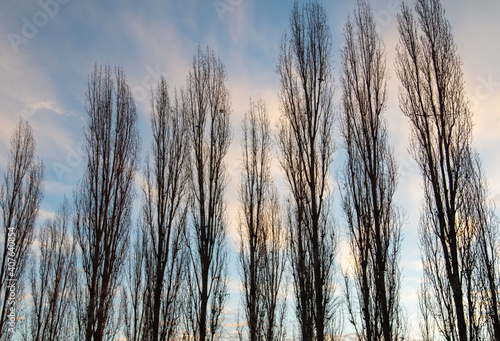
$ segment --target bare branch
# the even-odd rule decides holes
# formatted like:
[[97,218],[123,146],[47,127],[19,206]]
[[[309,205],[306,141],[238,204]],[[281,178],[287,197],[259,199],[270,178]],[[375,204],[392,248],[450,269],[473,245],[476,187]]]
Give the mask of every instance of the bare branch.
[[223,309],[227,299],[227,255],[226,224],[224,192],[227,181],[224,161],[231,139],[229,116],[230,112],[230,100],[229,93],[225,85],[226,73],[223,65],[212,50],[208,47],[204,53],[199,47],[186,80],[187,84],[182,97],[183,105],[188,123],[191,149],[190,172],[190,209],[192,213],[189,246],[190,269],[187,280],[186,328],[189,336],[202,341],[219,339],[222,328]]
[[243,307],[246,315],[249,340],[281,340],[284,336],[283,324],[284,312],[284,303],[279,297],[281,290],[285,267],[284,244],[284,234],[281,223],[281,210],[270,173],[271,159],[270,153],[271,139],[267,109],[263,101],[259,100],[255,102],[250,101],[250,110],[245,115],[242,125],[243,134],[242,147],[242,172],[239,195],[241,204],[239,230],[240,238],[239,253],[243,287]]
[[307,2],[302,8],[295,2],[290,19],[290,39],[285,35],[283,39],[277,69],[280,80],[279,100],[283,114],[281,119],[279,133],[279,143],[281,151],[281,164],[290,188],[291,196],[288,209],[289,244],[291,261],[297,305],[297,317],[299,322],[301,338],[305,340],[317,339],[321,341],[334,335],[334,299],[333,294],[334,284],[333,280],[336,239],[330,208],[329,168],[332,162],[335,145],[333,139],[333,81],[331,60],[332,56],[332,41],[325,10],[316,2]]
[[43,186],[44,164],[35,158],[36,146],[31,125],[21,119],[11,138],[10,156],[3,182],[0,187],[0,206],[2,213],[2,238],[0,246],[2,258],[0,272],[0,294],[2,298],[0,318],[0,337],[11,334],[15,326],[6,325],[7,316],[12,314],[15,321],[17,297],[21,297],[21,285],[30,248],[33,240],[35,223],[43,193]]
[[404,114],[409,118],[412,128],[411,151],[420,168],[424,182],[424,200],[420,230],[420,240],[424,269],[425,294],[421,303],[444,339],[460,341],[482,339],[484,326],[491,326],[490,339],[500,338],[500,325],[494,315],[498,315],[498,306],[487,308],[493,316],[484,323],[481,311],[483,293],[492,298],[497,295],[494,282],[479,284],[478,278],[485,275],[492,264],[484,245],[484,241],[494,235],[497,228],[489,217],[482,184],[484,180],[476,154],[471,147],[472,137],[472,119],[465,94],[461,63],[449,24],[444,15],[444,11],[439,0],[418,0],[415,7],[418,20],[406,5],[402,5],[398,20],[400,41],[397,52],[396,66],[401,85],[400,106]]
[[[353,262],[352,266],[353,278],[349,279],[346,274],[346,297],[351,321],[356,327],[358,338],[368,341],[402,339],[405,331],[400,307],[399,296],[401,273],[399,268],[401,219],[393,198],[397,183],[397,169],[392,150],[388,143],[387,127],[383,115],[386,104],[386,78],[385,55],[382,39],[377,32],[371,7],[364,1],[358,1],[353,18],[348,18],[344,31],[345,43],[342,53],[342,80],[343,98],[342,132],[347,153],[347,158],[343,180],[343,206],[348,225]],[[357,307],[353,299],[358,301]],[[353,292],[355,287],[356,297]]]
[[146,178],[143,190],[144,198],[142,213],[142,220],[143,232],[147,240],[148,255],[145,259],[146,265],[146,280],[151,297],[146,301],[145,308],[147,312],[147,330],[148,340],[170,340],[175,338],[180,321],[180,310],[181,302],[180,291],[185,271],[185,245],[187,209],[186,198],[188,187],[188,172],[189,152],[188,125],[185,112],[176,97],[172,103],[169,96],[167,83],[162,76],[151,101],[151,123],[153,134],[153,140],[152,149],[146,163]]
[[58,340],[67,339],[71,334],[74,324],[71,301],[75,278],[75,268],[76,262],[75,243],[69,234],[71,219],[71,210],[70,203],[65,198],[54,219],[47,220],[44,226],[40,229],[38,238],[40,255],[38,265],[33,267],[30,278],[31,282],[31,294],[33,302],[30,313],[30,340],[36,341],[47,340]]
[[86,102],[86,109],[88,116],[88,125],[85,131],[86,140],[85,151],[87,164],[84,177],[75,193],[76,216],[75,221],[75,237],[81,250],[81,261],[86,282],[85,319],[85,333],[87,341],[113,338],[117,330],[114,315],[114,304],[123,265],[127,251],[134,189],[134,179],[140,147],[140,140],[138,132],[136,108],[122,69],[116,68],[114,78],[109,66],[104,67],[96,65],[87,83]]

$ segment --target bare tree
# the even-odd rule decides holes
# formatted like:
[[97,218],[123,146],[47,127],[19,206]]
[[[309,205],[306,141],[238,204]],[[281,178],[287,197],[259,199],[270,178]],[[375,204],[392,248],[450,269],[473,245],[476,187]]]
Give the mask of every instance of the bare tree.
[[186,333],[200,341],[219,339],[222,329],[223,310],[227,297],[227,256],[226,225],[224,192],[227,181],[226,168],[223,161],[228,149],[231,139],[229,116],[231,110],[229,93],[225,85],[226,73],[223,65],[212,50],[208,47],[204,53],[200,47],[194,57],[187,79],[187,84],[183,94],[183,108],[186,112],[188,122],[191,148],[190,197],[191,224],[189,246],[190,267],[189,276],[186,282],[188,291],[188,302],[185,307],[186,317]]
[[2,238],[0,246],[2,254],[0,273],[0,294],[2,298],[0,320],[0,339],[15,332],[17,298],[21,296],[22,280],[34,234],[34,227],[43,193],[43,182],[44,167],[42,162],[35,158],[36,146],[31,125],[21,119],[11,138],[10,156],[3,182],[0,187],[0,206],[2,213],[2,226],[1,230]]
[[263,310],[264,314],[263,323],[264,339],[271,341],[281,341],[285,339],[286,333],[286,327],[285,322],[287,306],[286,296],[287,298],[285,272],[287,264],[286,249],[287,244],[286,233],[282,219],[282,210],[276,188],[272,186],[269,193],[268,206],[266,217],[266,226],[264,239],[267,240],[263,258],[264,266],[262,284]]
[[70,203],[65,198],[55,217],[48,219],[38,233],[39,252],[37,265],[33,266],[30,278],[31,284],[31,295],[33,303],[29,314],[30,322],[29,330],[30,334],[29,339],[34,341],[47,340],[67,340],[71,334],[74,322],[71,302],[73,283],[75,279],[75,269],[76,259],[74,242],[69,234],[71,219],[71,210]]
[[471,191],[471,197],[466,204],[470,206],[471,223],[477,227],[475,248],[478,265],[474,272],[474,280],[472,291],[479,301],[478,305],[479,307],[477,324],[479,328],[478,335],[480,339],[500,339],[500,292],[498,288],[500,288],[500,234],[499,223],[494,211],[494,205],[489,198],[488,188],[478,155],[474,153],[473,158],[474,173]]
[[393,199],[397,184],[397,168],[391,148],[388,144],[387,126],[383,114],[387,103],[385,53],[382,40],[377,32],[371,7],[364,1],[359,0],[355,9],[353,19],[348,18],[344,31],[345,43],[342,53],[342,77],[343,101],[342,130],[347,156],[343,182],[343,206],[348,225],[351,250],[353,258],[352,270],[353,280],[345,275],[346,297],[350,320],[356,329],[359,340],[387,340],[402,339],[404,333],[399,298],[401,275],[399,264],[401,219]]
[[[398,19],[400,41],[397,52],[396,66],[401,85],[400,100],[401,109],[409,119],[412,126],[411,151],[421,170],[424,182],[424,200],[420,228],[420,241],[424,272],[425,300],[423,304],[440,334],[447,340],[480,340],[484,322],[481,315],[482,291],[493,301],[498,295],[493,282],[485,287],[478,286],[478,273],[486,276],[485,269],[493,264],[488,259],[484,241],[495,234],[496,226],[491,224],[484,214],[486,209],[482,185],[483,181],[477,154],[472,148],[472,126],[471,115],[465,94],[461,63],[453,38],[450,25],[439,0],[418,0],[415,7],[418,19],[414,18],[413,12],[403,3]],[[487,319],[487,325],[494,321],[494,310],[498,311],[498,303]]]
[[134,180],[140,148],[140,139],[138,133],[136,108],[122,69],[117,67],[113,78],[110,66],[96,66],[88,79],[86,95],[86,109],[88,116],[88,125],[85,131],[86,142],[85,147],[86,167],[84,176],[75,193],[75,237],[81,250],[81,260],[86,287],[85,314],[85,337],[87,341],[93,340],[97,341],[114,338],[118,328],[114,314],[114,305],[123,265],[127,251],[129,231],[131,223],[132,202],[134,197]]
[[150,325],[146,320],[147,317],[146,306],[151,300],[146,283],[146,273],[149,269],[147,268],[145,259],[150,252],[146,239],[143,233],[142,229],[136,229],[135,234],[131,240],[131,249],[127,261],[127,268],[125,272],[125,282],[122,288],[122,295],[120,308],[123,322],[123,331],[127,340],[132,341],[140,341],[147,340],[146,335],[146,327]]
[[422,318],[419,324],[421,334],[424,341],[430,341],[435,340],[436,336],[436,330],[435,325],[432,320],[432,316],[430,307],[433,305],[430,301],[432,298],[429,292],[430,288],[428,283],[424,277],[419,290],[418,295],[419,307]]
[[[500,253],[500,248],[499,227],[497,219],[490,216],[491,220],[487,220],[485,225],[483,225],[484,231],[480,234],[480,238],[479,242],[480,246],[481,267],[478,274],[481,291],[480,299],[483,306],[484,312],[481,316],[480,322],[487,327],[485,333],[487,338],[492,339],[500,339],[500,292],[498,288],[500,288],[500,261],[499,257]],[[491,214],[492,210],[487,213]]]
[[[86,310],[88,297],[87,284],[84,271],[82,265],[80,251],[78,244],[75,238],[75,242],[77,243],[76,254],[76,270],[75,279],[72,290],[73,296],[72,304],[75,317],[75,324],[73,330],[74,341],[82,341],[86,340],[87,311]],[[73,239],[75,233],[73,231]]]
[[148,290],[152,297],[145,302],[148,315],[148,340],[170,340],[175,337],[180,320],[180,290],[185,270],[185,244],[187,207],[186,196],[188,189],[189,136],[186,112],[182,109],[177,97],[171,102],[166,81],[163,77],[159,81],[157,88],[153,95],[151,103],[151,122],[153,134],[152,151],[146,162],[146,176],[144,188],[144,200],[142,212],[142,223],[145,235],[147,239],[148,253],[146,260]]
[[270,127],[266,105],[260,100],[256,102],[250,101],[250,110],[245,115],[242,125],[243,134],[242,145],[242,166],[243,170],[239,193],[241,205],[239,229],[240,238],[239,253],[243,287],[243,305],[247,323],[249,340],[278,340],[282,338],[282,321],[284,314],[283,305],[278,296],[281,292],[281,285],[285,268],[285,258],[283,253],[284,235],[280,217],[281,211],[278,198],[276,194],[270,172],[271,160],[270,152],[271,142]]
[[333,221],[330,210],[331,202],[329,179],[329,169],[332,162],[335,145],[333,139],[334,111],[333,107],[332,40],[326,13],[322,6],[311,0],[301,7],[295,2],[290,19],[291,37],[283,36],[277,69],[280,79],[279,98],[283,114],[280,122],[279,141],[281,152],[281,164],[291,191],[291,197],[288,208],[289,216],[288,220],[291,262],[297,306],[297,316],[300,326],[301,339],[306,340],[323,340],[333,335],[334,305],[334,262],[336,250],[336,240]]

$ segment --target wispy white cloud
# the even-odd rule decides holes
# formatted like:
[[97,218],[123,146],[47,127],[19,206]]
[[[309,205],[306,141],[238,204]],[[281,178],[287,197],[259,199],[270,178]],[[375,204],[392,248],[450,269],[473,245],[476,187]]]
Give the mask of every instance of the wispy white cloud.
[[[249,105],[249,98],[262,97],[268,106],[273,127],[280,114],[277,98],[278,80],[275,70],[281,37],[288,28],[291,4],[265,1],[219,1],[232,7],[220,16],[214,1],[189,0],[165,1],[156,0],[145,4],[128,1],[119,4],[78,1],[70,1],[26,44],[16,53],[6,37],[7,32],[20,32],[23,16],[30,18],[39,8],[36,2],[3,2],[0,11],[0,98],[0,167],[6,167],[10,136],[20,117],[27,118],[34,128],[39,152],[46,165],[46,197],[43,214],[48,217],[81,175],[83,162],[78,150],[83,137],[82,130],[85,123],[85,81],[95,62],[123,66],[138,105],[144,152],[149,149],[149,92],[161,74],[165,75],[172,91],[183,86],[188,69],[198,44],[204,47],[207,43],[218,53],[228,72],[227,85],[232,97],[232,123],[234,138],[226,159],[230,180],[227,188],[228,212],[233,252],[237,235],[238,187],[241,169],[240,122]],[[500,47],[495,43],[500,27],[498,17],[499,3],[483,0],[474,2],[443,0],[463,62],[463,69],[467,92],[474,110],[474,145],[481,154],[493,197],[500,206],[500,160],[497,156],[500,138]],[[405,277],[403,284],[405,303],[411,306],[419,276],[418,225],[422,194],[420,175],[415,163],[408,154],[409,124],[397,105],[398,81],[394,71],[395,48],[398,38],[396,17],[398,0],[378,0],[372,2],[386,47],[387,57],[389,101],[386,114],[391,143],[394,147],[401,177],[396,198],[406,212],[407,221],[403,226],[402,266]],[[350,3],[324,2],[330,17],[331,30],[334,35],[334,56],[337,79],[340,72],[340,48],[343,44],[342,31],[347,14],[351,13],[354,5]],[[278,162],[273,162],[273,171],[282,197],[287,197],[287,188]],[[348,255],[342,243],[340,257],[348,260]],[[342,159],[338,158],[333,168],[338,168]],[[339,211],[337,218],[342,227],[342,218]]]

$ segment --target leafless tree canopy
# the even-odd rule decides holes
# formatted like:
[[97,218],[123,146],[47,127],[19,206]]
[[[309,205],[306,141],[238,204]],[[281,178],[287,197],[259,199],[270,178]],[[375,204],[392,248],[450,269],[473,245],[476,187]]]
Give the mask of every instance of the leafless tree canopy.
[[287,326],[285,322],[287,307],[286,296],[287,298],[286,268],[288,264],[286,254],[287,239],[282,218],[283,213],[277,191],[272,187],[268,201],[269,208],[266,217],[266,221],[265,240],[267,240],[266,247],[263,258],[265,266],[263,271],[262,288],[264,320],[263,324],[263,328],[265,335],[264,339],[280,341],[285,339],[287,330]]
[[[496,228],[484,213],[487,212],[487,203],[484,199],[484,182],[477,155],[471,147],[472,135],[471,115],[465,95],[461,64],[451,30],[439,0],[418,0],[415,7],[417,19],[407,5],[403,5],[397,22],[400,36],[396,65],[401,85],[400,102],[401,109],[409,119],[412,126],[411,151],[421,170],[423,178],[425,197],[420,226],[420,240],[424,269],[421,297],[424,314],[435,326],[445,340],[482,340],[485,325],[494,333],[485,338],[500,338],[498,323],[498,304],[493,307],[488,301],[486,316],[481,311],[485,303],[481,298],[485,294],[493,300],[498,298],[497,290],[492,290],[493,282],[485,287],[477,287],[478,271],[484,277],[486,267],[491,267],[491,245],[484,241],[494,237]],[[432,330],[432,326],[423,329],[427,332]]]
[[317,2],[308,2],[301,7],[295,2],[290,19],[290,36],[284,36],[278,61],[277,70],[280,80],[279,100],[283,114],[281,119],[279,135],[279,143],[281,151],[281,164],[291,191],[291,197],[288,208],[289,244],[296,299],[297,316],[300,327],[300,335],[303,340],[323,340],[333,334],[334,313],[333,308],[333,279],[336,242],[334,227],[330,209],[329,169],[332,162],[335,146],[333,134],[334,110],[333,106],[332,43],[326,12]]
[[285,262],[284,248],[285,242],[285,236],[283,231],[279,201],[270,173],[271,159],[271,140],[270,125],[266,106],[262,100],[254,101],[250,100],[250,110],[245,115],[242,125],[243,134],[242,145],[242,165],[243,169],[239,192],[241,205],[239,228],[240,239],[239,254],[243,287],[243,303],[248,329],[248,340],[282,340],[284,336],[283,322],[285,303],[279,296],[282,292],[282,284],[284,280]]
[[[17,337],[26,341],[62,340],[99,341],[125,339],[131,341],[185,340],[220,341],[233,331],[244,341],[282,341],[291,337],[306,341],[342,340],[343,321],[351,323],[359,341],[406,340],[409,326],[400,299],[402,271],[400,264],[403,213],[394,201],[398,180],[398,170],[385,116],[388,95],[385,47],[368,0],[357,0],[354,13],[346,20],[340,70],[341,95],[339,129],[345,149],[345,162],[339,173],[340,196],[350,250],[349,258],[338,262],[336,257],[339,229],[335,223],[333,165],[336,146],[332,35],[326,10],[317,0],[294,1],[288,28],[281,41],[276,69],[279,81],[278,100],[280,115],[276,131],[277,157],[289,192],[282,202],[273,178],[273,142],[268,109],[262,100],[251,101],[241,124],[241,178],[238,186],[239,214],[235,227],[239,234],[235,251],[228,242],[229,221],[225,193],[229,180],[226,162],[232,138],[230,119],[232,109],[225,66],[211,48],[196,50],[182,90],[171,92],[163,76],[151,91],[150,118],[152,142],[146,154],[138,197],[135,190],[136,173],[141,164],[138,112],[122,68],[96,65],[88,77],[85,94],[84,172],[74,191],[71,205],[66,198],[54,216],[35,228],[43,191],[44,164],[35,157],[36,147],[31,126],[21,119],[11,139],[10,153],[0,190],[1,227],[0,308],[0,340],[10,340],[12,331],[18,324]],[[397,19],[399,37],[395,67],[399,83],[399,107],[410,123],[410,153],[420,168],[424,196],[418,230],[423,272],[418,297],[421,316],[419,324],[423,340],[472,341],[500,339],[500,225],[478,153],[472,146],[472,116],[465,92],[460,56],[440,0],[415,0],[414,9],[402,3]],[[242,288],[239,321],[230,321],[225,311],[229,296],[229,268],[239,266]],[[288,283],[293,290],[294,324],[289,322],[287,312]]]
[[70,236],[71,216],[71,205],[65,198],[54,218],[48,219],[38,232],[38,245],[39,258],[32,268],[30,276],[32,304],[29,314],[29,325],[27,339],[35,341],[67,339],[74,327],[74,317],[72,307],[72,290],[74,286],[76,267],[75,244]]
[[469,289],[479,302],[479,325],[482,329],[479,331],[478,336],[483,339],[500,339],[500,292],[498,288],[500,288],[500,232],[499,223],[494,211],[494,205],[490,199],[484,174],[478,157],[475,154],[475,169],[474,180],[471,191],[472,195],[469,202],[471,205],[471,224],[477,225],[476,257],[479,264],[475,272],[475,279],[474,286]]
[[342,53],[342,81],[343,98],[342,133],[347,153],[347,158],[343,180],[343,206],[348,225],[351,250],[353,258],[352,268],[348,270],[352,273],[352,279],[345,275],[346,293],[347,304],[351,322],[355,327],[360,340],[394,340],[403,338],[403,327],[399,299],[399,293],[401,276],[398,264],[400,249],[400,232],[401,220],[393,198],[397,182],[397,168],[392,151],[388,143],[387,129],[383,114],[387,102],[385,55],[382,39],[377,32],[371,7],[364,1],[358,1],[353,18],[348,18],[344,31],[345,43]]
[[147,330],[151,325],[147,320],[147,314],[146,307],[151,304],[151,299],[146,283],[146,273],[149,269],[146,266],[146,258],[149,251],[146,237],[141,229],[136,229],[134,234],[130,239],[130,249],[126,263],[125,270],[125,278],[124,283],[121,288],[122,292],[120,306],[120,320],[123,321],[123,331],[124,335],[128,341],[140,341],[147,340]]
[[144,232],[147,242],[145,246],[149,251],[146,256],[146,279],[148,296],[146,302],[146,317],[148,340],[170,340],[174,338],[177,332],[180,321],[180,289],[185,271],[185,244],[187,207],[186,200],[188,185],[189,140],[186,113],[182,108],[177,97],[172,101],[169,96],[167,83],[162,76],[152,97],[151,106],[151,123],[153,135],[153,146],[146,163],[146,178],[144,188],[144,200],[142,212],[142,221]]
[[81,250],[81,260],[85,282],[85,337],[87,341],[94,340],[112,339],[117,332],[118,328],[114,312],[114,299],[116,295],[124,261],[127,251],[129,231],[131,223],[132,202],[134,197],[134,180],[140,149],[140,139],[138,133],[136,108],[122,69],[116,68],[113,74],[109,66],[102,67],[96,65],[88,80],[86,96],[86,109],[88,116],[88,125],[85,131],[86,142],[85,147],[86,168],[83,178],[75,192],[75,237]]
[[[10,156],[0,189],[0,207],[2,214],[1,241],[0,247],[1,251],[0,286],[1,303],[0,324],[0,339],[8,334],[6,320],[21,294],[21,284],[34,234],[35,221],[38,215],[38,211],[42,197],[44,168],[43,163],[35,157],[36,147],[32,127],[21,119],[11,138]],[[13,300],[9,299],[11,294],[15,296]]]
[[224,192],[227,181],[224,161],[231,139],[229,116],[231,110],[229,93],[225,85],[226,73],[223,65],[210,48],[203,52],[199,47],[189,71],[182,99],[188,125],[191,148],[190,170],[190,200],[191,224],[189,245],[190,269],[187,281],[188,299],[185,309],[187,334],[201,341],[218,339],[222,330],[223,309],[227,298],[227,259],[226,224]]

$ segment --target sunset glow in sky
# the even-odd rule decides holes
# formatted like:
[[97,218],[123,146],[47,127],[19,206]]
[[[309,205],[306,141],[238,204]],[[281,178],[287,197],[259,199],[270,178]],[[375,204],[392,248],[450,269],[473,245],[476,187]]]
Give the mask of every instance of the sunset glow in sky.
[[[230,244],[235,246],[238,203],[237,188],[240,177],[241,133],[241,120],[249,105],[249,99],[261,97],[267,104],[273,123],[279,117],[278,94],[278,76],[275,72],[280,42],[283,34],[288,30],[292,1],[263,0],[159,0],[152,1],[2,0],[0,6],[0,167],[2,175],[8,162],[10,137],[21,116],[34,128],[38,154],[45,163],[45,194],[38,223],[53,214],[65,195],[71,198],[74,185],[83,174],[84,162],[81,151],[86,114],[84,109],[86,80],[95,63],[123,67],[138,107],[143,153],[150,149],[149,103],[151,90],[161,75],[165,75],[171,91],[184,86],[190,63],[198,45],[212,47],[225,65],[228,76],[227,84],[232,100],[231,123],[234,137],[226,161],[231,180],[226,193],[230,223]],[[492,199],[500,207],[500,54],[500,2],[491,0],[442,0],[463,64],[462,69],[474,121],[474,146],[481,156]],[[409,123],[398,108],[398,80],[394,71],[395,49],[398,39],[396,15],[399,8],[399,0],[370,0],[386,47],[389,99],[386,114],[390,139],[399,165],[400,177],[396,200],[405,212],[401,266],[403,270],[402,302],[408,313],[414,336],[418,337],[417,289],[421,278],[420,256],[417,231],[422,200],[421,180],[416,164],[408,154]],[[333,36],[337,110],[340,114],[340,51],[343,44],[342,30],[347,17],[354,9],[354,1],[323,1]],[[231,297],[227,310],[227,325],[235,323],[240,287],[236,264],[232,264]],[[344,164],[341,137],[337,128],[337,157],[331,172],[333,180]],[[273,162],[273,175],[283,198],[288,194],[278,162]],[[337,191],[335,195],[337,224],[341,229],[341,238],[346,238],[345,221],[338,205],[340,198]],[[342,263],[349,254],[344,241],[338,253]],[[293,304],[289,303],[289,315],[293,316]],[[346,332],[351,330],[346,321]]]

